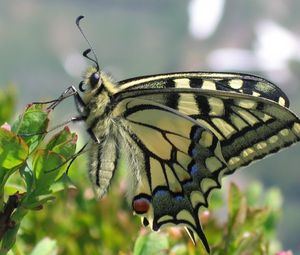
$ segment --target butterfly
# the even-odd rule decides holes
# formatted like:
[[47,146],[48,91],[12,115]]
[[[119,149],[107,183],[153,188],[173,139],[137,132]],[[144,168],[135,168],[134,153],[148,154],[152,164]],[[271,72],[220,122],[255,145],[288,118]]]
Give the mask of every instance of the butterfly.
[[[80,120],[85,121],[90,138],[90,165],[89,174],[99,198],[107,192],[115,173],[121,151],[127,159],[127,170],[129,185],[128,198],[135,213],[142,217],[142,223],[156,231],[165,226],[172,225],[183,225],[194,242],[199,237],[208,253],[210,249],[199,218],[199,210],[204,207],[208,207],[208,197],[212,190],[220,188],[222,177],[234,173],[237,169],[299,141],[300,137],[300,119],[289,110],[289,101],[286,95],[274,84],[262,78],[252,75],[236,73],[196,72],[185,72],[149,75],[116,82],[101,69],[92,47],[82,54],[95,64],[87,70],[84,80],[79,85],[80,92],[72,86],[64,94],[74,96]],[[82,15],[75,22],[85,38],[79,25]],[[92,51],[94,58],[88,56]]]

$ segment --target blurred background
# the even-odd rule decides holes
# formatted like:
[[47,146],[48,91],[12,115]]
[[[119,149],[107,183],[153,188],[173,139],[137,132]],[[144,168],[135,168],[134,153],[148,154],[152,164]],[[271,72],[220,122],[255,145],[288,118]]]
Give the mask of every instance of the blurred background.
[[[176,0],[152,1],[131,0],[57,1],[34,0],[21,1],[12,0],[0,2],[0,88],[12,83],[17,87],[18,101],[16,113],[25,107],[30,102],[56,98],[66,88],[71,85],[78,85],[86,67],[91,64],[84,59],[81,54],[88,46],[74,24],[76,17],[83,14],[86,18],[82,22],[82,27],[95,50],[102,68],[108,72],[117,80],[143,75],[167,72],[188,71],[225,71],[244,72],[262,76],[276,83],[289,96],[291,103],[290,107],[299,117],[300,113],[300,2],[296,0],[254,0],[250,1],[228,0],[192,0],[188,1]],[[279,237],[285,248],[293,249],[296,254],[300,254],[300,176],[299,162],[300,149],[299,144],[244,169],[232,177],[242,188],[257,179],[267,187],[276,186],[282,191],[284,199],[283,212],[279,229]],[[56,117],[58,122],[76,114],[72,100],[66,100]],[[76,126],[79,130],[83,130],[81,126]]]

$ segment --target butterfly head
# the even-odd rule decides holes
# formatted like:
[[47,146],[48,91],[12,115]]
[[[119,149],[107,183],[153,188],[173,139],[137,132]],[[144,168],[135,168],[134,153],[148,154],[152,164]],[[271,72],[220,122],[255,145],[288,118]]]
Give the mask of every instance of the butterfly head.
[[79,88],[81,92],[86,92],[90,91],[91,92],[100,88],[102,84],[101,72],[97,68],[93,66],[93,67],[88,68],[84,77],[84,80],[79,84]]

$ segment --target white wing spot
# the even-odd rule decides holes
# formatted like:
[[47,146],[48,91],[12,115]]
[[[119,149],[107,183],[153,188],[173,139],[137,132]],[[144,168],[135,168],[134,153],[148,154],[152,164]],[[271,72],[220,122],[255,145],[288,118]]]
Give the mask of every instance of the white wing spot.
[[267,143],[265,142],[260,142],[254,145],[254,147],[258,150],[262,150],[267,148]]
[[205,202],[205,200],[203,194],[199,191],[192,191],[190,197],[191,202],[194,208],[196,207],[198,203],[204,204]]
[[271,137],[267,140],[272,144],[274,144],[278,142],[279,138],[277,135],[275,135]]
[[224,109],[225,109],[223,100],[217,98],[211,97],[207,99],[210,107],[210,112],[208,113],[212,116],[220,116],[224,115]]
[[205,178],[201,180],[200,186],[203,193],[206,193],[209,189],[217,187],[218,185],[214,179],[209,178]]
[[283,97],[279,97],[278,102],[280,105],[285,106],[285,102],[286,103],[284,98]]
[[242,99],[238,99],[240,100],[235,100],[235,104],[243,108],[248,109],[255,109],[257,106],[257,102],[256,102],[252,100]]
[[216,86],[215,82],[208,80],[204,80],[201,88],[203,89],[212,90],[216,90]]
[[262,121],[266,122],[271,119],[272,119],[272,116],[269,115],[265,113],[263,113],[261,117],[260,117]]
[[241,157],[234,157],[230,158],[230,160],[228,162],[229,165],[232,166],[238,165],[241,159],[239,158]]
[[293,127],[292,128],[293,132],[295,132],[298,136],[300,133],[300,124],[298,123],[294,123]]
[[214,172],[218,170],[222,167],[222,164],[216,157],[212,156],[214,157],[210,157],[205,160],[205,162],[206,166],[210,172]]
[[243,80],[239,79],[233,79],[229,81],[229,86],[234,89],[241,89],[243,85]]
[[282,136],[288,136],[290,132],[288,129],[284,129],[279,132]]
[[201,145],[207,148],[211,146],[213,141],[213,136],[210,132],[206,131],[203,131],[201,135],[201,139],[199,141],[200,145]]
[[190,88],[190,79],[186,78],[181,78],[179,79],[174,79],[176,89],[177,88]]
[[249,148],[248,148],[242,151],[241,156],[242,154],[242,157],[249,159],[253,158],[255,155],[255,150],[251,147]]
[[175,219],[171,216],[169,215],[164,215],[158,219],[157,222],[158,223],[166,221],[171,221]]
[[252,94],[253,96],[260,97],[261,95],[261,94],[255,91],[253,91]]
[[195,221],[193,217],[189,211],[185,210],[181,210],[176,216],[176,219],[179,220],[184,220],[189,222],[193,225],[195,225]]

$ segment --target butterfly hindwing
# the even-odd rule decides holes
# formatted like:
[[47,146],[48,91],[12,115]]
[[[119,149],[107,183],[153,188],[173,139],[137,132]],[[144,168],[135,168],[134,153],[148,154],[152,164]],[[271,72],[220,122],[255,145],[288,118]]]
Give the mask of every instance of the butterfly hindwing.
[[137,172],[141,179],[133,191],[133,208],[135,212],[145,217],[145,222],[150,223],[152,229],[157,230],[164,225],[183,225],[198,234],[207,249],[208,247],[199,219],[199,210],[201,206],[208,207],[208,195],[213,188],[219,188],[221,177],[226,166],[221,153],[219,141],[212,133],[192,119],[177,112],[147,100],[127,99],[121,103],[124,107],[123,122],[123,129],[126,134],[126,142],[129,146],[126,153],[130,153],[130,148],[134,148],[132,153],[142,155],[143,160],[130,165],[131,171]]

